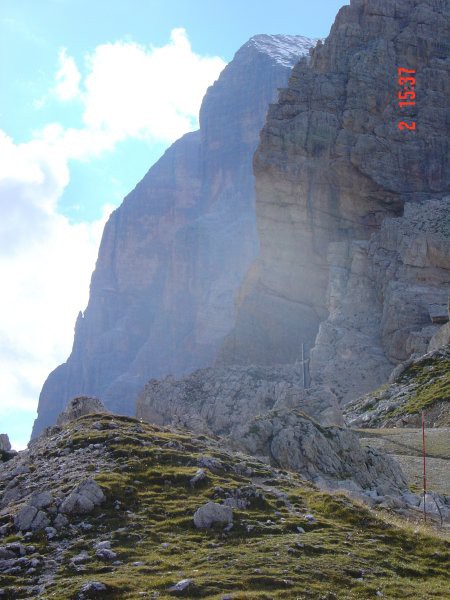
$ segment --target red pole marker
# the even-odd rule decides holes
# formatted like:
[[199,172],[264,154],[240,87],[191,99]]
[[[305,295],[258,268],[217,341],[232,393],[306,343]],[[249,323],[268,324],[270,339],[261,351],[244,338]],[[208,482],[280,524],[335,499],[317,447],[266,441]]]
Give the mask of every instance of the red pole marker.
[[426,523],[426,456],[425,433],[425,426],[424,411],[422,411],[422,438],[423,460],[423,493],[424,503],[423,507],[424,515],[424,520]]

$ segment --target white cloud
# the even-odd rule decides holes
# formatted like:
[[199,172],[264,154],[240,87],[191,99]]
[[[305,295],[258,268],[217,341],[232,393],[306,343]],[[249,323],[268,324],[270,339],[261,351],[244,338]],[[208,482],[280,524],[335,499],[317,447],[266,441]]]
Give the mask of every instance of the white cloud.
[[79,86],[81,79],[81,75],[73,58],[67,55],[66,49],[62,48],[59,53],[59,68],[56,74],[56,84],[54,88],[54,92],[59,99],[63,101],[69,101],[79,96],[80,92]]
[[57,202],[69,178],[67,163],[54,146],[43,140],[34,140],[26,144],[17,145],[0,131],[0,276],[3,291],[0,295],[0,422],[16,411],[28,412],[36,408],[39,391],[48,373],[69,354],[72,341],[73,327],[78,311],[86,306],[90,276],[94,266],[101,234],[108,210],[105,206],[103,218],[93,223],[72,224],[57,211]]
[[88,58],[89,73],[86,78],[83,100],[85,107],[83,120],[90,129],[108,131],[117,139],[129,137],[145,137],[172,142],[186,132],[198,127],[198,111],[206,89],[216,79],[226,64],[220,57],[203,57],[193,52],[184,29],[173,29],[168,45],[158,48],[146,48],[134,43],[119,42],[98,46]]
[[53,98],[66,103],[77,98],[83,110],[82,128],[67,128],[58,123],[49,123],[27,143],[17,144],[0,130],[0,279],[2,286],[0,297],[0,430],[9,426],[14,433],[17,447],[23,447],[26,436],[20,422],[30,425],[42,385],[49,372],[65,359],[70,351],[76,314],[87,304],[90,275],[93,269],[103,226],[110,208],[105,207],[103,217],[94,223],[71,224],[58,210],[58,203],[70,179],[70,160],[87,161],[113,149],[117,142],[131,137],[169,143],[198,126],[198,113],[203,95],[226,64],[219,57],[203,57],[193,52],[184,29],[174,29],[167,45],[159,48],[141,46],[130,41],[99,45],[87,58],[84,80],[73,58],[62,48],[59,54],[59,67],[48,94],[35,104],[37,108]]

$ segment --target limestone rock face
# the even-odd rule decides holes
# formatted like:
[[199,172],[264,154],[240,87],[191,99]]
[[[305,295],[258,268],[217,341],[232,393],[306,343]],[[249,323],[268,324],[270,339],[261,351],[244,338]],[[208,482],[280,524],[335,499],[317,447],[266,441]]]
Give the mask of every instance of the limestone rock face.
[[430,314],[435,306],[443,306],[447,312],[448,287],[450,280],[450,196],[442,199],[406,204],[403,217],[386,217],[379,230],[371,235],[368,241],[337,242],[329,245],[329,282],[327,291],[328,317],[321,323],[311,356],[310,369],[312,384],[330,387],[342,405],[386,382],[395,364],[426,353],[431,339],[442,326],[433,323]]
[[[395,364],[426,350],[437,327],[430,318],[429,304],[446,302],[449,280],[449,233],[450,179],[449,125],[445,109],[450,91],[449,59],[450,11],[448,3],[431,0],[352,0],[349,6],[342,7],[326,41],[313,49],[310,60],[301,60],[293,70],[288,87],[280,92],[278,103],[271,105],[254,161],[257,225],[261,246],[260,257],[247,276],[237,300],[236,325],[221,348],[219,364],[259,364],[294,363],[300,356],[301,343],[310,351],[312,385],[328,388],[342,404],[384,382]],[[399,67],[416,70],[416,106],[400,110],[397,103]],[[416,121],[416,131],[399,130],[397,123],[403,119]]]
[[73,350],[69,359],[49,376],[42,391],[33,436],[53,422],[69,398],[81,394],[101,396],[108,408],[121,413],[134,414],[136,395],[149,378],[169,373],[180,374],[212,363],[223,338],[233,325],[234,295],[258,250],[255,222],[252,158],[269,104],[276,99],[278,87],[286,85],[292,66],[308,51],[315,41],[299,36],[260,36],[253,38],[242,47],[206,94],[200,112],[200,130],[186,135],[173,144],[111,216],[104,231],[87,309],[77,320]]
[[57,425],[60,426],[73,420],[75,420],[85,415],[97,413],[103,413],[107,412],[101,401],[96,398],[93,398],[85,396],[81,396],[72,399],[67,405],[62,413],[61,412],[57,419]]

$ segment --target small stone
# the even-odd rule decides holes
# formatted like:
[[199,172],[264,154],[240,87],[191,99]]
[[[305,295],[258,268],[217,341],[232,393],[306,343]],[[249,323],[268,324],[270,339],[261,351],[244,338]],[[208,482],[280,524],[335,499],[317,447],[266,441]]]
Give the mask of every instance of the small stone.
[[117,558],[117,554],[113,551],[109,549],[105,548],[106,549],[101,549],[96,551],[96,556],[102,560],[111,561]]
[[222,462],[218,459],[213,457],[207,456],[203,456],[198,459],[198,465],[205,468],[209,469],[213,473],[218,474],[223,472],[224,468]]
[[203,482],[207,479],[207,476],[205,471],[203,468],[199,468],[196,472],[194,476],[190,479],[190,486],[193,488],[197,486],[199,484]]
[[45,530],[48,539],[53,539],[57,534],[57,530],[53,527],[46,527]]
[[76,564],[81,564],[88,561],[89,559],[89,554],[84,550],[75,556],[71,559],[71,563]]
[[58,530],[63,529],[63,528],[68,526],[69,522],[67,518],[63,515],[62,514],[58,514],[54,520],[53,524],[56,529]]
[[193,585],[193,580],[191,579],[182,579],[174,585],[169,588],[168,589],[169,592],[183,592],[189,588]]
[[103,583],[95,581],[87,581],[82,587],[80,591],[83,593],[88,593],[105,591],[107,590],[107,586]]

